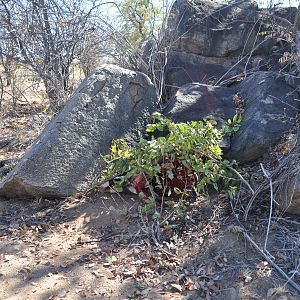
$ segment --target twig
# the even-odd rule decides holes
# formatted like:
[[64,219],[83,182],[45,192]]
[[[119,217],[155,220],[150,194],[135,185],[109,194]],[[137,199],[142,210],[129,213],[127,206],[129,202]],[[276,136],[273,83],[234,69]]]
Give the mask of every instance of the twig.
[[156,221],[154,221],[151,225],[150,227],[149,225],[151,232],[150,231],[151,235],[151,236],[154,243],[158,248],[159,244],[160,236],[159,238],[160,232],[160,227],[158,222]]
[[295,289],[300,293],[300,286],[295,282],[274,262],[270,256],[265,253],[249,235],[246,231],[245,227],[242,224],[237,217],[233,209],[232,203],[231,202],[231,207],[235,218],[242,230],[241,231],[243,234],[244,238],[248,240],[254,247],[264,258],[269,264],[273,266],[278,273],[284,278],[286,279],[288,284],[289,284]]
[[[267,186],[269,185],[269,181],[265,181],[267,182],[263,182],[255,191],[255,192],[250,199],[248,203],[245,211],[244,220],[247,221],[248,215],[252,205],[257,196],[263,191],[264,191]],[[287,164],[287,160],[284,160],[284,161],[280,163],[276,169],[269,175],[272,177],[277,176],[278,178],[278,175],[284,168]]]
[[244,178],[237,170],[229,166],[227,166],[227,168],[236,174],[241,180],[249,189],[251,192],[253,196],[255,193],[252,187],[251,186]]
[[158,249],[167,255],[172,257],[176,257],[177,255],[170,252],[164,249],[163,248],[160,244],[158,247]]
[[[231,67],[218,81],[214,83],[214,86],[220,85],[222,81],[227,75],[231,71],[238,65],[247,58],[248,55],[243,56],[239,61],[232,66]],[[256,47],[252,49],[251,53],[255,51],[257,49],[264,43],[268,40],[269,40],[267,37],[266,39],[259,43]]]
[[293,220],[287,219],[289,218],[276,217],[275,219],[279,221],[282,221],[290,223],[296,225],[300,225],[300,222],[298,222]]
[[272,177],[271,177],[269,172],[265,169],[262,163],[260,163],[261,168],[266,178],[269,179],[270,191],[270,208],[268,222],[267,229],[264,246],[264,251],[271,256],[271,255],[267,249],[267,246],[270,229],[271,222],[272,218],[273,208],[273,188]]
[[[288,103],[283,101],[277,97],[276,97],[272,95],[268,95],[268,97],[272,98],[279,101],[283,104],[297,111],[298,112],[299,112],[299,108],[296,107]],[[299,101],[298,99],[297,101]]]
[[122,234],[110,233],[104,235],[98,239],[85,241],[77,241],[77,244],[85,244],[99,242],[104,241],[112,237],[115,237],[122,236]]
[[2,105],[4,90],[4,86],[3,81],[1,75],[0,76],[0,112],[1,110]]
[[134,240],[140,235],[141,229],[139,229],[136,234],[135,233],[129,244],[127,247],[127,251],[130,247],[131,246],[132,246]]
[[291,30],[293,26],[293,24],[285,18],[283,18],[274,14],[270,14],[269,12],[260,11],[260,14],[270,18],[273,18],[283,23],[284,23],[283,27],[289,30]]
[[249,241],[260,254],[264,257],[266,261],[272,265],[280,275],[286,279],[288,283],[300,293],[300,286],[289,277],[274,261],[262,250],[260,248],[250,236],[245,232],[243,232],[244,237]]
[[[261,21],[259,27],[259,28],[257,33],[255,39],[253,46],[250,53],[249,54],[249,55],[244,68],[244,77],[246,80],[247,74],[247,67],[249,63],[255,49],[254,48],[254,47],[256,43],[261,29],[262,23]],[[258,21],[257,19],[257,21],[254,25],[249,35],[253,32],[252,31],[257,23]],[[247,41],[246,42],[247,44]]]
[[[125,234],[124,233],[118,234],[120,233],[108,233],[106,234],[105,234],[98,239],[91,240],[85,241],[77,241],[77,244],[83,244],[94,243],[104,241],[110,238],[115,237],[121,237]],[[135,237],[137,236],[137,234],[135,235],[133,236]],[[138,231],[138,233],[139,235],[140,231]]]

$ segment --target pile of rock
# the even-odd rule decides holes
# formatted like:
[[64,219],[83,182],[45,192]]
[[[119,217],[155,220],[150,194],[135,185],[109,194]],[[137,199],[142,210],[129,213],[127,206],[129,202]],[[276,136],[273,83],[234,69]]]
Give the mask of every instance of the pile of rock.
[[187,83],[194,82],[217,85],[239,74],[261,71],[277,71],[281,68],[279,60],[290,45],[274,34],[274,29],[270,24],[276,20],[279,27],[278,21],[279,17],[281,22],[292,23],[296,14],[296,8],[280,9],[274,11],[272,18],[264,10],[259,9],[256,2],[248,1],[232,1],[228,5],[213,1],[196,1],[176,0],[171,11],[168,25],[168,29],[165,33],[162,43],[166,48],[170,49],[165,70],[167,97],[173,96],[180,87]]
[[[294,127],[299,108],[299,96],[297,86],[299,80],[296,68],[292,65],[283,65],[281,59],[286,51],[291,51],[291,38],[287,35],[291,25],[294,21],[297,12],[297,8],[280,8],[273,11],[271,15],[263,9],[259,9],[256,2],[248,1],[232,1],[228,5],[212,1],[195,1],[177,0],[172,7],[167,30],[162,43],[169,51],[165,70],[166,92],[167,105],[163,111],[166,115],[176,121],[182,121],[199,120],[205,118],[213,118],[223,123],[242,111],[242,120],[241,128],[226,146],[225,152],[226,158],[235,159],[242,163],[253,161],[269,153],[270,148]],[[293,203],[287,211],[300,214],[300,175],[294,189]],[[285,41],[279,33],[280,29],[287,34]],[[276,24],[274,29],[270,23]],[[281,71],[284,66],[285,72]]]

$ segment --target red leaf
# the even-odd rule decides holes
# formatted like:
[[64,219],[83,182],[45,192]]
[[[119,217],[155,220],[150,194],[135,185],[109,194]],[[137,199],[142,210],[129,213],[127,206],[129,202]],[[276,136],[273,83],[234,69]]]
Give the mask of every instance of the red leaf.
[[137,194],[144,193],[145,193],[148,187],[148,183],[146,177],[144,173],[140,173],[134,178],[131,184],[132,186],[135,190]]

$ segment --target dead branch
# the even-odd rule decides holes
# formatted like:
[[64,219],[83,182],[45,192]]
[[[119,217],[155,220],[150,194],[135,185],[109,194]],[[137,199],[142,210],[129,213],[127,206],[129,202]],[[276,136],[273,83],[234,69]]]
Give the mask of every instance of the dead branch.
[[265,177],[269,180],[270,192],[270,208],[268,222],[266,235],[265,239],[264,248],[263,250],[271,256],[271,255],[267,249],[267,245],[269,236],[271,222],[272,218],[273,210],[273,201],[274,203],[273,196],[273,188],[272,177],[271,177],[269,172],[265,169],[262,163],[260,163],[260,165]]
[[257,250],[260,255],[264,257],[264,258],[283,278],[287,280],[287,283],[291,285],[294,289],[300,293],[300,287],[297,283],[292,280],[292,277],[290,277],[274,262],[273,257],[268,251],[266,252],[258,246],[258,245],[250,236],[247,232],[246,229],[240,221],[235,213],[231,202],[231,205],[232,211],[240,229],[239,232],[242,232],[243,235],[246,240],[251,243],[253,247]]
[[270,263],[283,278],[287,280],[287,283],[291,285],[299,294],[300,292],[300,286],[295,282],[270,258],[255,242],[249,235],[245,230],[243,233],[244,236],[254,247],[264,258],[268,263]]

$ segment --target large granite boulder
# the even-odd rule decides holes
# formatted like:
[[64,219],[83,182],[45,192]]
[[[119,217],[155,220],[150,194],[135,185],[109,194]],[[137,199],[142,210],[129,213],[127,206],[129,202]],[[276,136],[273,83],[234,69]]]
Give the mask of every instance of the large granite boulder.
[[299,107],[299,97],[297,91],[286,83],[281,77],[277,78],[277,73],[269,72],[256,72],[244,81],[237,87],[237,91],[245,103],[245,108],[240,129],[231,140],[231,150],[227,153],[227,157],[243,162],[253,161],[269,151],[270,147],[276,143],[284,133],[288,132],[294,124]]
[[224,3],[216,1],[198,0],[191,1],[187,0],[176,0],[173,5],[168,20],[168,26],[164,38],[164,42],[170,45],[172,50],[180,52],[191,53],[206,57],[236,57],[245,55],[251,52],[252,56],[261,54],[266,55],[272,53],[272,46],[277,44],[283,46],[276,38],[266,37],[257,33],[270,30],[270,24],[275,23],[282,26],[286,26],[293,23],[297,12],[297,8],[276,8],[271,11],[258,8],[257,2],[249,0],[239,1],[229,1],[229,3]]
[[68,100],[64,108],[50,123],[35,142],[31,148],[12,171],[6,176],[0,184],[0,196],[7,197],[62,197],[70,195],[85,188],[104,166],[104,161],[101,156],[109,151],[112,139],[124,137],[130,140],[134,139],[136,132],[142,128],[145,121],[156,108],[157,104],[157,98],[154,86],[146,75],[128,70],[112,65],[105,65],[84,80],[72,97]]
[[252,67],[254,59],[249,59],[247,66],[245,66],[246,60],[241,59],[243,55],[248,53],[255,43],[262,40],[262,36],[257,38],[257,33],[259,25],[257,22],[258,16],[258,9],[256,3],[249,1],[239,1],[228,4],[220,3],[216,1],[207,1],[199,0],[191,2],[187,0],[176,0],[173,5],[168,21],[168,25],[162,43],[170,48],[168,52],[167,63],[165,67],[166,98],[169,99],[174,96],[179,87],[187,83],[197,82],[212,85],[236,75],[242,72],[244,68]]
[[287,132],[293,126],[299,105],[298,93],[281,78],[277,78],[276,73],[260,71],[247,78],[239,84],[231,87],[225,87],[211,86],[197,83],[187,84],[180,88],[164,110],[165,115],[178,122],[184,122],[194,120],[199,120],[205,118],[213,118],[223,123],[234,116],[237,108],[244,110],[240,130],[232,137],[229,149],[225,154],[227,158],[245,162],[253,161],[268,152],[269,148],[277,142],[283,134]]
[[257,32],[259,28],[258,16],[258,7],[256,2],[248,1],[233,1],[228,4],[215,1],[208,1],[198,0],[194,1],[182,0],[177,0],[173,5],[168,22],[169,32],[167,38],[172,41],[172,49],[177,51],[196,54],[207,57],[224,57],[231,56],[245,52],[250,51],[257,40]]

